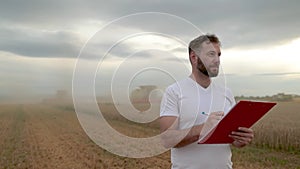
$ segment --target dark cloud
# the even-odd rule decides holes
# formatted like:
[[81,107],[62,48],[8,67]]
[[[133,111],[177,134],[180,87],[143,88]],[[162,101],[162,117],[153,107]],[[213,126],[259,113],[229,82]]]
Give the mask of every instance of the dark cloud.
[[82,50],[81,55],[80,53],[80,58],[85,59],[105,59],[105,60],[117,57],[118,58],[124,58],[129,56],[132,54],[133,50],[130,45],[126,44],[121,44],[123,43],[118,44],[114,44],[113,42],[110,43],[106,41],[102,42],[101,41],[99,42],[92,42],[87,44]]
[[64,31],[60,31],[52,32],[39,30],[20,28],[5,28],[1,27],[0,30],[1,41],[0,42],[0,50],[9,52],[24,56],[37,57],[75,57],[78,55],[81,44],[76,35],[70,32]]
[[[0,10],[1,30],[0,28],[1,42],[0,50],[9,51],[21,55],[37,57],[37,56],[50,57],[71,57],[76,56],[79,50],[76,37],[69,29],[90,20],[98,20],[107,23],[112,20],[129,14],[148,11],[168,13],[184,18],[194,24],[204,32],[210,32],[218,34],[221,38],[224,48],[242,48],[253,47],[261,45],[272,45],[299,37],[300,33],[299,7],[300,1],[296,0],[283,1],[279,0],[271,0],[261,1],[257,0],[249,1],[224,0],[206,1],[202,2],[193,0],[189,1],[170,0],[164,1],[157,0],[151,1],[138,1],[134,0],[118,1],[105,1],[91,0],[87,1],[77,0],[51,1],[52,0],[28,0],[24,1],[10,0],[1,3]],[[149,17],[138,17],[125,23],[120,23],[121,27],[139,29],[142,31],[154,31],[166,34],[177,35],[185,41],[191,40],[191,36],[197,32],[192,33],[187,28],[192,26],[179,19],[169,20],[164,18],[147,16]],[[121,51],[119,56],[128,54],[125,47],[122,53]],[[55,32],[41,31],[43,30],[59,30]],[[23,27],[26,28],[34,28],[26,30],[18,29]]]
[[76,22],[76,20],[86,18],[89,14],[88,8],[85,7],[86,2],[78,0],[71,1],[71,0],[58,1],[44,0],[30,0],[26,1],[12,0],[8,0],[3,3],[1,3],[0,12],[1,19],[6,23],[18,23],[22,25],[34,25],[36,26],[43,25],[64,24],[72,22]]
[[[218,0],[220,1],[207,1],[203,2],[195,1],[184,1],[186,2],[178,1],[164,1],[158,7],[158,4],[143,4],[140,9],[145,9],[163,12],[167,12],[185,18],[195,24],[198,28],[204,32],[210,32],[218,34],[223,42],[223,46],[227,48],[238,47],[253,47],[263,45],[272,45],[284,42],[294,38],[298,38],[300,34],[299,25],[300,27],[300,20],[298,19],[300,15],[300,10],[297,9],[300,5],[300,1],[295,0],[287,1],[274,0],[258,1],[259,0],[251,1],[236,1],[234,0],[224,1]],[[152,20],[153,24],[149,24],[150,27],[156,27],[162,30],[167,29],[170,33],[177,28],[166,26],[162,28],[158,25],[165,25],[156,20]],[[180,29],[183,34],[187,32],[184,26]]]

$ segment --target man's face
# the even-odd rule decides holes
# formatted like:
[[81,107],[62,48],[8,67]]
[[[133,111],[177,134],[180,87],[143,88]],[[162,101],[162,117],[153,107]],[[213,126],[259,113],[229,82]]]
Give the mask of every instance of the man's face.
[[195,53],[198,57],[197,69],[205,75],[211,77],[215,77],[218,75],[220,62],[220,57],[221,53],[220,49],[220,45],[216,43],[212,43],[204,42],[202,45],[202,46],[200,54]]

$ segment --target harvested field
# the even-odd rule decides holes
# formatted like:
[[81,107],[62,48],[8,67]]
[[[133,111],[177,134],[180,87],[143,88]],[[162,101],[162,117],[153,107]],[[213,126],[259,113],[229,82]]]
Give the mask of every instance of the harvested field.
[[[63,169],[70,168],[78,169],[89,168],[111,169],[122,168],[137,169],[146,168],[170,168],[170,155],[169,151],[157,156],[141,159],[136,159],[120,157],[109,152],[101,148],[89,139],[79,124],[76,114],[71,105],[21,104],[2,104],[0,111],[0,168],[21,168],[19,169],[59,168]],[[239,149],[233,149],[233,159],[235,168],[239,169],[250,168],[260,169],[265,168],[283,168],[296,169],[300,167],[299,142],[299,114],[298,103],[280,103],[277,108],[259,123],[255,126],[255,130],[261,130],[257,134],[257,138],[249,148]],[[131,122],[119,116],[111,105],[106,104],[106,106],[100,105],[104,115],[108,122],[117,130],[132,137],[146,137],[155,135],[160,132],[156,122],[143,125]],[[283,117],[281,117],[283,111],[285,111],[285,120],[282,122]],[[129,132],[128,128],[136,132]],[[261,133],[269,133],[268,136]],[[286,127],[289,125],[293,127]],[[285,132],[291,132],[290,134]]]

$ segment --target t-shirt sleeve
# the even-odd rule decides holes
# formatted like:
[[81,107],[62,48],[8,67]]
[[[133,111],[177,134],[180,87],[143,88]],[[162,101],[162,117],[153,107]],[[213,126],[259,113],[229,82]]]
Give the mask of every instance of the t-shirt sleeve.
[[173,86],[169,86],[166,90],[164,94],[161,102],[160,111],[160,116],[174,116],[179,117],[178,106],[178,94],[177,96],[172,87]]

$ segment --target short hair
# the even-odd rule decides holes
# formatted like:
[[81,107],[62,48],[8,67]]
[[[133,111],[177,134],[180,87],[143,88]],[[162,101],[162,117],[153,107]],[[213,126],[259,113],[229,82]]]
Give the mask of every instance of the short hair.
[[215,34],[207,34],[205,35],[201,35],[190,42],[189,45],[188,50],[189,54],[189,56],[191,52],[197,50],[199,52],[200,52],[202,43],[205,42],[218,43],[220,46],[221,44],[218,38]]

